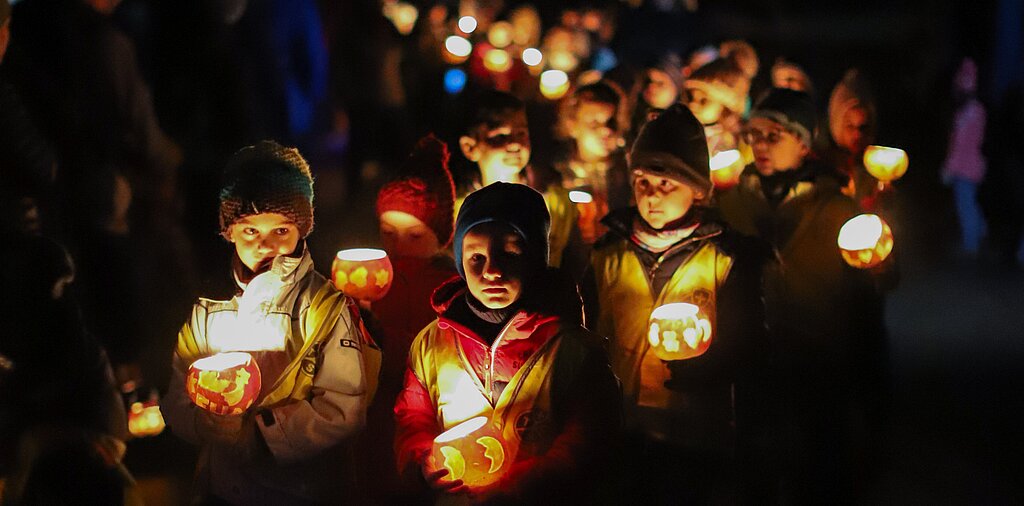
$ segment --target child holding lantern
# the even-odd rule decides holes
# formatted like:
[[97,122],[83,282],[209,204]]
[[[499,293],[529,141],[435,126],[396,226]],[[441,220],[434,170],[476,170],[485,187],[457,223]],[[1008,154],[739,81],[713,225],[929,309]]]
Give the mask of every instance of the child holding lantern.
[[[352,474],[345,444],[363,427],[366,408],[376,382],[376,347],[364,332],[355,304],[315,271],[304,240],[313,228],[313,187],[309,167],[297,150],[267,140],[239,151],[229,160],[220,199],[221,233],[235,248],[231,271],[239,292],[229,301],[200,299],[178,337],[170,387],[162,405],[167,422],[178,436],[202,447],[196,489],[202,500],[235,504],[285,504],[333,501],[353,492],[347,479]],[[218,371],[195,382],[189,369],[199,358],[224,356],[224,352],[248,352],[259,369],[259,375],[250,367],[238,373],[217,400],[186,395],[186,374],[191,392],[222,387]],[[214,414],[213,409],[226,407],[245,409],[248,400],[252,407],[237,415]],[[257,376],[262,376],[262,389],[254,400],[248,388]],[[200,401],[209,406],[210,411],[196,406]]]
[[[773,376],[772,388],[778,396],[780,444],[784,502],[810,504],[830,501],[837,497],[853,498],[854,448],[864,449],[869,442],[856,440],[850,427],[877,416],[884,391],[884,351],[885,333],[882,315],[883,302],[870,272],[852,268],[844,262],[836,243],[842,225],[859,212],[855,201],[843,195],[832,171],[819,165],[809,156],[817,121],[813,105],[807,93],[775,87],[755,105],[743,136],[752,147],[756,160],[743,171],[738,186],[719,194],[719,204],[724,218],[735,230],[769,241],[779,259],[778,268],[766,271],[766,305],[772,339]],[[890,259],[876,269],[884,270],[893,263]],[[859,432],[872,429],[861,425]]]
[[[703,504],[719,496],[732,472],[736,436],[741,437],[741,462],[747,474],[749,437],[745,429],[755,423],[745,380],[754,376],[759,349],[764,347],[764,313],[760,298],[760,273],[767,249],[724,228],[706,208],[712,193],[709,159],[703,126],[683,104],[675,104],[642,128],[628,156],[637,206],[614,211],[603,220],[610,231],[596,245],[586,282],[588,320],[601,335],[610,336],[611,367],[622,382],[628,439],[621,465],[626,502],[641,504]],[[700,326],[663,332],[654,324],[648,325],[655,308],[690,307]],[[662,358],[679,351],[692,353],[685,359]]]
[[[400,469],[407,473],[421,474],[441,496],[462,495],[473,502],[504,501],[515,504],[545,503],[556,497],[577,497],[592,492],[619,423],[618,390],[599,337],[581,327],[582,310],[574,283],[565,274],[547,267],[549,217],[541,195],[524,185],[497,182],[469,195],[458,213],[454,237],[455,265],[461,276],[437,288],[432,299],[439,317],[422,331],[411,346],[404,388],[395,406],[397,429],[395,446]],[[434,449],[441,434],[479,419],[493,435],[476,438],[478,444],[488,443],[485,463],[469,458],[460,450]]]

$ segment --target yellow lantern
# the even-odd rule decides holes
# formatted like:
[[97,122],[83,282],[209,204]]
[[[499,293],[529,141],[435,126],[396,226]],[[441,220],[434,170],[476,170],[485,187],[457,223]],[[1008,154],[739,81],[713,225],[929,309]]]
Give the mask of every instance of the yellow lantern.
[[542,73],[540,77],[540,90],[543,96],[549,99],[554,100],[561,98],[568,92],[570,85],[568,75],[564,72],[560,70],[547,70]]
[[448,481],[461,480],[468,487],[478,489],[486,487],[498,481],[510,465],[505,446],[499,433],[486,416],[480,416],[468,420],[446,431],[435,438],[432,451],[434,470],[447,469],[450,473],[443,478]]
[[158,400],[155,393],[145,402],[133,402],[130,407],[128,415],[128,428],[130,433],[135,437],[143,437],[160,435],[166,426],[160,410]]
[[490,28],[487,35],[488,41],[490,44],[496,48],[502,49],[508,46],[512,43],[513,35],[513,27],[508,21],[500,21],[493,24]]
[[443,53],[445,59],[448,63],[455,64],[459,64],[467,60],[472,52],[473,47],[471,42],[466,38],[456,35],[452,35],[447,38],[444,43],[445,49]]
[[384,297],[390,288],[393,277],[393,268],[390,260],[384,250],[368,248],[358,248],[339,251],[332,265],[332,279],[336,288],[349,296],[359,300],[376,301]]
[[512,66],[512,60],[508,52],[502,49],[491,49],[486,52],[484,59],[484,66],[492,72],[501,73],[508,71]]
[[578,190],[573,190],[569,192],[569,200],[575,203],[579,213],[578,226],[580,230],[581,236],[585,243],[593,243],[597,238],[597,228],[599,208],[592,195],[586,191]]
[[907,171],[909,164],[909,160],[906,152],[902,149],[871,145],[866,149],[863,159],[866,171],[885,185],[903,176]]
[[696,357],[706,352],[711,343],[712,337],[711,323],[696,305],[688,303],[670,303],[658,307],[653,310],[650,317],[648,329],[648,340],[655,355],[662,360],[681,360]]
[[733,187],[738,183],[743,167],[739,150],[733,149],[716,153],[710,160],[711,179],[716,188],[724,190]]
[[893,234],[888,224],[878,216],[874,214],[861,214],[850,219],[841,227],[837,241],[843,259],[850,265],[857,268],[866,269],[874,267],[884,261],[892,251],[894,244]]
[[190,399],[198,406],[216,414],[225,415],[240,415],[253,405],[261,390],[261,374],[257,363],[249,353],[241,352],[224,352],[197,360],[191,365],[186,380],[186,389]]

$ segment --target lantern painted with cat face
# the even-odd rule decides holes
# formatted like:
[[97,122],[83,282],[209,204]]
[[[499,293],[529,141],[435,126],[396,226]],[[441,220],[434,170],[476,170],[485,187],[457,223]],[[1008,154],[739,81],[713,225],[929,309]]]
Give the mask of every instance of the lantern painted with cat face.
[[332,279],[335,287],[347,295],[357,300],[376,301],[384,297],[390,288],[393,280],[393,269],[391,261],[383,250],[367,248],[346,249],[338,252],[332,266]]
[[431,456],[435,470],[446,469],[450,472],[443,479],[448,481],[461,480],[470,489],[482,489],[497,482],[506,471],[510,464],[505,446],[499,433],[486,417],[481,416],[470,419],[446,431],[435,438]]
[[261,390],[261,374],[257,363],[249,353],[241,352],[224,352],[197,360],[191,365],[186,381],[186,389],[190,399],[198,406],[218,415],[239,415],[245,412],[255,401]]
[[648,341],[654,354],[661,360],[682,360],[696,357],[706,352],[712,342],[712,330],[710,321],[697,305],[686,303],[671,303],[657,307],[652,311],[648,326]]

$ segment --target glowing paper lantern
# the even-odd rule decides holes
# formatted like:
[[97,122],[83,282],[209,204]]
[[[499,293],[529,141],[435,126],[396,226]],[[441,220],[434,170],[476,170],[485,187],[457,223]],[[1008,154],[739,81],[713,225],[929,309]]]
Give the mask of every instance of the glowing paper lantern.
[[742,170],[741,153],[737,150],[729,150],[716,153],[710,160],[711,178],[716,188],[723,189],[731,188],[737,184]]
[[454,95],[461,93],[464,89],[467,82],[467,74],[461,69],[457,68],[447,69],[444,75],[444,86],[447,93]]
[[565,72],[569,72],[573,70],[578,66],[579,62],[578,58],[571,52],[566,51],[553,51],[549,53],[549,66],[553,69]]
[[451,63],[456,64],[463,62],[467,59],[472,52],[473,45],[467,38],[455,35],[451,35],[445,41],[445,59]]
[[250,407],[259,395],[261,388],[261,375],[257,363],[249,353],[241,352],[224,352],[197,360],[191,365],[186,380],[186,390],[191,400],[198,406],[216,414],[225,415],[240,415]]
[[651,314],[648,327],[648,340],[655,355],[662,360],[681,360],[696,357],[706,352],[711,343],[712,337],[711,323],[696,305],[688,303],[670,303],[655,308]]
[[522,55],[522,60],[526,65],[531,66],[535,66],[540,65],[543,60],[543,55],[540,50],[531,47],[523,50]]
[[549,99],[555,100],[561,98],[568,92],[570,85],[568,77],[566,73],[560,70],[547,70],[540,75],[540,90],[543,96]]
[[866,149],[863,160],[866,170],[874,177],[883,183],[888,183],[900,178],[906,173],[909,165],[909,160],[906,152],[902,149],[871,145]]
[[513,27],[508,21],[500,21],[493,24],[490,28],[487,35],[488,41],[492,46],[499,49],[507,47],[512,43],[513,33]]
[[457,25],[459,29],[465,34],[469,34],[476,30],[478,23],[474,17],[470,16],[463,16],[458,20]]
[[393,268],[390,260],[384,250],[365,248],[358,248],[339,251],[332,265],[332,279],[336,288],[349,296],[359,300],[376,301],[384,297],[390,288],[393,276]]
[[143,437],[160,435],[166,426],[160,410],[158,400],[154,394],[145,402],[133,402],[130,407],[128,415],[128,428],[130,433],[135,437]]
[[502,49],[491,49],[485,54],[484,61],[484,66],[492,72],[501,73],[508,71],[512,65],[512,60],[508,52]]
[[446,431],[435,438],[432,453],[435,470],[446,469],[450,472],[443,478],[448,481],[461,480],[470,488],[483,488],[498,481],[508,468],[510,463],[506,450],[499,433],[486,417],[481,416],[470,419]]
[[392,1],[390,2],[385,2],[383,6],[383,15],[392,22],[401,35],[409,35],[414,27],[418,17],[419,13],[416,7],[410,3],[398,1],[399,2]]
[[892,251],[894,244],[893,234],[888,224],[878,216],[874,214],[861,214],[850,219],[841,227],[837,241],[843,259],[850,265],[857,268],[866,269],[874,267],[884,261]]

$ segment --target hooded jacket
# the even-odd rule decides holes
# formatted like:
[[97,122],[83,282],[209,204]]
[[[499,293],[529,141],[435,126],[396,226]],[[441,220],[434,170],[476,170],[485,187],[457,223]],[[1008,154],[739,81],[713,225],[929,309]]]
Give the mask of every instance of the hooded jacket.
[[400,470],[423,466],[437,435],[470,418],[487,415],[501,432],[509,454],[514,455],[513,465],[493,489],[504,500],[523,503],[556,496],[559,490],[576,494],[589,489],[585,478],[593,479],[595,474],[583,470],[601,461],[619,424],[618,388],[599,337],[582,328],[579,298],[571,281],[551,268],[545,274],[546,289],[524,298],[519,308],[488,347],[486,339],[467,328],[464,308],[469,291],[464,280],[456,277],[436,290],[432,299],[439,316],[418,335],[411,348],[405,386],[394,408],[397,427],[395,446]]

